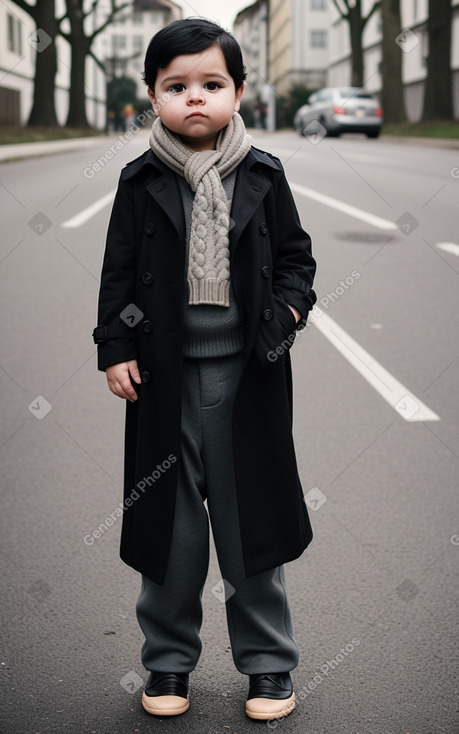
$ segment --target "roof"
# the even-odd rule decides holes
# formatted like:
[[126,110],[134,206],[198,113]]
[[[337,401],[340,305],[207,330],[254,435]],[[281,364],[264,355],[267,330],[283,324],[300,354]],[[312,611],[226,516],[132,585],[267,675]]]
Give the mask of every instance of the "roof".
[[234,24],[240,23],[248,17],[255,13],[265,0],[255,0],[257,1],[239,12],[236,17]]
[[134,0],[133,7],[135,11],[168,10],[176,9],[180,7],[175,3],[170,0]]

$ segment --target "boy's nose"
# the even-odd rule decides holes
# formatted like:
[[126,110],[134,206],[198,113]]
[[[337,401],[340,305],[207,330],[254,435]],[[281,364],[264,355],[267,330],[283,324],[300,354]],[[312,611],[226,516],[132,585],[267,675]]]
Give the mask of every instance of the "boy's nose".
[[203,104],[205,100],[204,101],[204,96],[201,91],[196,91],[190,90],[188,97],[187,103],[190,105]]

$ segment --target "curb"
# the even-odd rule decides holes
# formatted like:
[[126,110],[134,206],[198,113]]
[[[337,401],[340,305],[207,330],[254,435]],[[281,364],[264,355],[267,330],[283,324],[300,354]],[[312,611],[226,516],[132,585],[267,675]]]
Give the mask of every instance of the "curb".
[[[416,145],[420,146],[436,148],[442,148],[459,149],[459,139],[451,138],[438,138],[418,136],[400,136],[385,134],[383,133],[377,138],[378,142],[398,144]],[[273,131],[269,131],[257,128],[247,128],[247,132],[253,137],[261,135],[264,136],[275,135],[279,135],[286,132],[297,132],[292,128],[284,128]],[[355,140],[357,135],[354,133],[346,133],[343,135],[352,135]],[[366,139],[359,134],[359,138]]]
[[33,142],[3,145],[0,145],[0,163],[22,160],[26,158],[33,158],[67,152],[102,146],[115,139],[110,136],[95,136],[91,137],[75,138],[65,140],[57,140],[38,142]]
[[[28,158],[33,158],[103,146],[114,142],[119,136],[104,135],[100,136],[88,137],[49,141],[0,145],[0,163],[12,162]],[[378,138],[378,142],[405,145],[415,145],[433,148],[459,149],[459,139],[399,136],[382,135]],[[247,128],[247,132],[253,137],[259,135],[280,134],[291,130],[287,128],[271,132],[256,128]]]
[[459,149],[459,139],[440,138],[409,136],[398,136],[384,135],[384,133],[377,139],[381,142],[400,144],[416,145],[434,148],[442,148]]

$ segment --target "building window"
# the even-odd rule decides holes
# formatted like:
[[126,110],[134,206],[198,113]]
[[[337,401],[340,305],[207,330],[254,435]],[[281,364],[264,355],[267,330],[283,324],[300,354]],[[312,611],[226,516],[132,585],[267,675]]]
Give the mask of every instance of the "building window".
[[310,46],[313,48],[326,48],[327,44],[327,31],[323,30],[310,30]]
[[7,19],[8,31],[8,50],[14,52],[18,54],[22,54],[22,22],[12,14],[8,13]]
[[126,49],[127,45],[127,39],[126,35],[112,35],[112,50],[113,54],[119,51]]
[[151,19],[151,23],[156,25],[160,23],[162,19],[160,11],[151,11],[150,13]]
[[143,21],[143,14],[142,12],[134,11],[132,15],[132,21],[134,25],[142,25]]
[[313,10],[326,10],[326,0],[310,0],[310,9]]
[[132,39],[132,47],[134,52],[142,50],[144,44],[142,35],[134,35]]

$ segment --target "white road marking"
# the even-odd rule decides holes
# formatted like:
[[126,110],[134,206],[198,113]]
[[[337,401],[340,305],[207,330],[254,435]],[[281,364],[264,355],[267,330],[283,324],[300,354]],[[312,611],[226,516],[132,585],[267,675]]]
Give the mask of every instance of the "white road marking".
[[64,222],[61,226],[64,228],[76,228],[85,223],[113,200],[116,190],[113,190],[70,219]]
[[440,417],[429,408],[402,384],[380,364],[331,318],[320,310],[314,308],[311,321],[320,331],[367,381],[389,404],[404,419],[411,422],[440,420]]
[[459,256],[459,245],[455,243],[447,242],[440,242],[442,243],[437,243],[437,247],[449,253],[454,255]]
[[290,187],[293,192],[305,196],[335,209],[372,225],[383,230],[394,230],[398,228],[395,223],[372,214],[334,198],[318,192],[314,190],[296,183],[289,182]]

